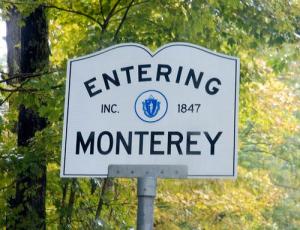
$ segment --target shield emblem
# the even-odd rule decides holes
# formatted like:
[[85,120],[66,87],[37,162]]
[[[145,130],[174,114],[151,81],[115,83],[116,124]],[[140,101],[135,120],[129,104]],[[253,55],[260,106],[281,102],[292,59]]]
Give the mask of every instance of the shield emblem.
[[152,118],[156,116],[160,109],[160,102],[151,95],[150,96],[150,97],[142,102],[143,106],[143,110],[145,115],[150,118]]

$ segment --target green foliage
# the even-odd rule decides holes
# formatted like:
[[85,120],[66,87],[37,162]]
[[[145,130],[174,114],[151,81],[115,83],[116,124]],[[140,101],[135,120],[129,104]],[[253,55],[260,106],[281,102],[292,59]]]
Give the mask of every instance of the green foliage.
[[[0,115],[0,167],[2,176],[0,180],[0,226],[6,226],[6,217],[15,215],[9,208],[8,200],[15,194],[15,179],[18,172],[25,171],[34,175],[39,173],[33,163],[41,160],[36,156],[47,157],[47,229],[129,229],[135,226],[136,204],[135,180],[120,180],[107,181],[100,179],[59,179],[59,172],[64,98],[65,68],[67,59],[86,54],[122,42],[137,42],[147,46],[154,50],[165,43],[176,41],[191,42],[226,54],[238,56],[241,61],[241,76],[239,130],[239,175],[237,181],[177,180],[159,181],[159,191],[156,203],[155,220],[155,229],[299,229],[300,153],[300,132],[299,128],[300,110],[300,71],[300,45],[294,33],[299,32],[299,20],[300,5],[299,1],[207,0],[200,1],[174,0],[133,1],[127,0],[115,1],[82,0],[78,1],[56,0],[0,1],[4,19],[8,17],[7,12],[14,4],[25,18],[41,3],[48,9],[49,31],[49,40],[51,48],[51,65],[46,74],[27,79],[23,84],[8,85],[0,82],[0,87],[16,90],[12,93],[0,89],[0,98],[3,99],[10,95],[5,113]],[[16,148],[16,134],[18,115],[18,108],[21,103],[35,110],[48,121],[47,128],[37,133],[27,148]]]
[[272,219],[265,217],[263,210],[271,210],[273,206],[282,196],[282,191],[274,186],[264,171],[252,170],[251,172],[239,167],[239,178],[235,181],[212,181],[208,182],[194,181],[181,181],[175,182],[165,181],[160,184],[160,192],[158,196],[157,215],[158,216],[157,225],[158,229],[166,229],[171,221],[179,229],[262,229],[266,228],[272,224]]

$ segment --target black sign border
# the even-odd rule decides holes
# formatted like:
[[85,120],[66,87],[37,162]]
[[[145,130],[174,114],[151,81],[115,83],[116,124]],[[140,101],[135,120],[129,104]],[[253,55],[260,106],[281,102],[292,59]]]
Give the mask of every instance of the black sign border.
[[187,43],[171,43],[164,46],[153,53],[151,52],[142,45],[131,43],[126,44],[122,44],[110,47],[102,51],[100,51],[95,54],[77,58],[73,60],[70,60],[69,65],[69,75],[68,96],[66,121],[65,132],[64,158],[63,161],[63,171],[62,176],[71,177],[107,177],[109,174],[74,174],[65,172],[66,156],[67,139],[68,127],[69,109],[70,95],[71,78],[72,66],[72,62],[80,61],[101,55],[112,50],[124,47],[137,47],[144,50],[146,52],[152,57],[153,57],[165,49],[170,47],[177,46],[183,46],[197,49],[215,56],[226,59],[233,60],[235,63],[235,83],[234,116],[234,136],[233,141],[234,139],[233,148],[233,167],[232,174],[219,175],[213,174],[215,175],[192,174],[188,174],[188,178],[205,178],[232,177],[236,177],[235,165],[236,153],[236,147],[237,141],[236,137],[237,131],[237,112],[238,114],[237,107],[237,96],[238,72],[238,65],[240,59],[224,55],[218,54],[207,49],[200,47],[200,46]]

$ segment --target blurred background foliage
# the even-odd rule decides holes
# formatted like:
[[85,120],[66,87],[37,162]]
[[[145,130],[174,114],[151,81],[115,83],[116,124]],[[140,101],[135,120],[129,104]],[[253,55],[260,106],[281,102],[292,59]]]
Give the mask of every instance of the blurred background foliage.
[[[49,41],[51,52],[49,69],[45,75],[31,79],[24,84],[14,86],[25,90],[16,90],[12,93],[1,89],[14,87],[1,82],[0,95],[1,105],[7,107],[0,117],[0,226],[4,228],[8,215],[15,215],[8,207],[7,201],[15,192],[15,179],[18,171],[39,160],[38,152],[47,158],[47,194],[46,198],[47,222],[47,229],[131,229],[135,227],[136,204],[136,181],[124,179],[105,180],[101,179],[61,179],[59,175],[66,64],[67,59],[87,54],[118,43],[129,42],[137,42],[149,47],[153,50],[169,42],[190,42],[218,52],[239,57],[241,64],[240,106],[239,117],[239,160],[238,177],[236,181],[218,180],[159,180],[155,214],[155,229],[300,229],[300,71],[300,1],[296,0],[135,0],[71,0],[0,0],[0,6],[2,19],[7,21],[11,7],[16,7],[24,19],[40,4],[46,7],[49,26]],[[18,108],[21,103],[36,110],[43,117],[47,118],[48,124],[46,128],[36,134],[28,147],[16,148],[16,124],[18,117]],[[28,173],[39,174],[38,170],[33,167]],[[10,101],[3,101],[10,94]]]

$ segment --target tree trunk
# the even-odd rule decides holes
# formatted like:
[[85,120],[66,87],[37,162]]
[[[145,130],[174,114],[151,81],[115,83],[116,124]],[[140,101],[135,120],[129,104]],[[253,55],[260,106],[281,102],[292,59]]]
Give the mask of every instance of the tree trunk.
[[[8,229],[46,229],[46,216],[45,207],[46,185],[46,159],[43,153],[35,152],[33,157],[24,156],[21,163],[23,167],[18,174],[16,180],[16,192],[15,197],[10,202],[10,206],[15,216],[8,223]],[[29,16],[25,18],[25,25],[21,29],[21,42],[20,67],[21,73],[32,73],[43,70],[48,66],[49,58],[48,33],[48,26],[44,8],[39,5]],[[18,128],[18,145],[20,148],[29,146],[30,139],[34,137],[36,131],[43,129],[46,125],[46,120],[38,116],[36,112],[28,108],[24,105],[20,105],[19,109]],[[14,60],[8,60],[8,64],[14,63],[17,58]],[[9,66],[9,69],[13,69],[14,67]],[[19,82],[23,82],[22,77]],[[9,36],[6,40],[10,40]]]
[[74,208],[74,206],[76,195],[76,186],[77,181],[76,179],[72,179],[71,187],[70,192],[69,201],[66,214],[66,223],[64,227],[63,225],[63,229],[67,229],[70,228],[72,221],[72,216]]
[[[12,7],[9,12],[9,20],[7,20],[6,24],[7,36],[6,34],[7,40],[6,38],[7,48],[7,57],[8,75],[9,79],[15,75],[20,73],[20,60],[21,54],[20,56],[21,33],[21,29],[19,25],[21,20],[21,17],[19,13],[15,7]],[[11,82],[7,82],[8,84]]]

